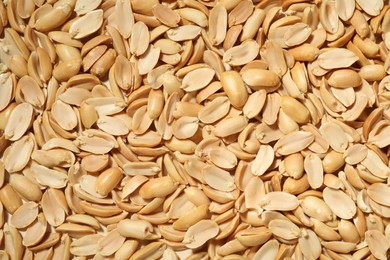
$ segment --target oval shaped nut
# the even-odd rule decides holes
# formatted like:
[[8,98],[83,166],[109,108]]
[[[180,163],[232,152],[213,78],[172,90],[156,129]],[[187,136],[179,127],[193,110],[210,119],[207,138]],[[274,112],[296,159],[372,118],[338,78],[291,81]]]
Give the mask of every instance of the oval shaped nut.
[[11,214],[12,214],[22,205],[22,201],[18,194],[15,191],[11,185],[7,184],[1,188],[0,191],[0,199],[5,209]]
[[223,61],[227,63],[232,66],[240,66],[248,63],[253,60],[258,56],[260,47],[257,43],[257,42],[251,39],[243,42],[241,45],[235,46],[226,51],[223,56]]
[[7,224],[6,222],[3,229],[4,233],[4,240],[3,244],[6,252],[10,255],[10,259],[22,259],[22,257],[24,249],[22,242],[22,237],[20,233],[16,228],[11,225]]
[[319,129],[323,138],[327,141],[332,149],[337,152],[342,153],[347,149],[349,140],[349,136],[346,132],[341,126],[334,122],[328,122],[322,124]]
[[40,200],[42,196],[42,192],[38,185],[34,183],[27,178],[26,176],[18,174],[14,174],[10,180],[10,184],[14,189],[17,192],[23,197],[28,200],[37,202],[40,201]]
[[[363,10],[363,11],[367,13],[368,15],[375,16],[379,15],[384,5],[384,1],[380,0],[375,0],[367,2],[363,0],[358,0],[356,1]],[[375,254],[374,256],[376,257]]]
[[202,28],[198,26],[194,25],[182,25],[184,26],[179,26],[179,27],[168,30],[166,34],[168,38],[174,41],[180,42],[181,41],[192,40],[196,38],[201,32]]
[[197,206],[200,206],[204,204],[210,205],[210,199],[205,195],[203,191],[198,188],[194,187],[189,187],[185,189],[184,192],[188,199],[190,201]]
[[225,39],[226,38],[228,14],[226,9],[224,5],[222,3],[218,3],[210,10],[208,22],[209,26],[209,33],[210,42],[214,45],[218,45],[222,43]]
[[115,15],[112,19],[108,19],[109,24],[110,24],[111,20],[113,24],[123,38],[126,39],[130,37],[131,33],[134,23],[134,16],[130,0],[124,0],[122,1],[115,1],[115,5],[114,9]]
[[349,20],[352,16],[355,9],[355,1],[353,0],[346,0],[348,1],[342,0],[336,0],[335,3],[335,7],[338,14],[339,18],[345,21]]
[[211,162],[217,166],[223,169],[233,169],[237,164],[237,157],[231,152],[228,149],[224,148],[217,146],[219,147],[212,147],[208,153],[208,156]]
[[191,248],[192,249],[197,248],[201,246],[211,239],[218,235],[219,231],[219,228],[217,223],[213,220],[202,220],[197,223],[189,228],[186,233],[182,242],[187,248]]
[[280,237],[287,240],[291,240],[299,238],[299,237],[301,233],[299,227],[289,220],[279,219],[274,219],[269,222],[268,228],[274,236]]
[[124,120],[118,117],[102,116],[98,119],[97,124],[98,128],[105,132],[114,136],[118,136],[125,135],[129,133],[129,128]]
[[262,9],[258,8],[255,8],[252,15],[248,18],[243,27],[241,37],[240,35],[240,40],[241,42],[247,40],[247,39],[251,39],[255,37],[257,32],[258,32],[260,27],[263,22],[266,15],[266,11]]
[[162,90],[158,89],[156,90],[152,89],[149,93],[148,98],[147,110],[149,117],[153,119],[157,119],[160,116],[164,106],[164,98]]
[[320,66],[324,69],[328,69],[347,68],[351,66],[354,63],[359,60],[359,57],[353,52],[347,49],[343,48],[333,48],[335,49],[330,49],[322,53],[318,56],[318,61]]
[[20,55],[14,55],[10,57],[8,68],[17,76],[20,78],[26,75],[27,75],[28,71],[27,70],[27,63],[25,59]]
[[310,113],[308,109],[301,103],[299,101],[292,97],[286,96],[282,96],[281,99],[281,107],[286,114],[296,122],[302,124],[309,122],[310,118]]
[[390,246],[390,242],[386,236],[381,232],[377,230],[369,230],[365,232],[364,237],[364,241],[367,243],[368,247],[373,255],[378,259],[387,259],[387,252]]
[[368,81],[379,81],[383,79],[386,75],[386,72],[384,66],[380,64],[369,64],[371,65],[366,65],[360,68],[359,73],[360,76],[364,79]]
[[197,117],[183,116],[173,122],[172,127],[172,132],[175,137],[179,139],[186,139],[190,138],[195,135],[198,129],[199,125],[199,120]]
[[242,74],[242,78],[243,80],[251,89],[256,90],[274,88],[280,85],[280,80],[277,74],[272,71],[263,69],[255,68],[249,68],[251,69],[246,69]]
[[199,111],[198,116],[199,120],[203,123],[207,124],[211,124],[219,120],[227,115],[230,109],[230,103],[228,98],[224,96],[222,97],[218,97],[214,99],[210,102],[208,103]]
[[[13,110],[16,106],[17,105],[16,102],[11,102],[13,103],[8,104],[8,100],[7,103],[8,105],[0,111],[0,130],[4,131],[5,128],[9,120],[11,114]],[[11,86],[10,95],[12,94],[12,88]],[[1,100],[0,102],[1,104]]]
[[334,172],[342,167],[344,164],[343,154],[332,150],[326,155],[322,161],[324,172],[329,174]]
[[100,78],[104,77],[108,71],[115,62],[115,59],[117,54],[115,50],[113,49],[109,49],[109,50],[105,52],[101,58],[93,65],[90,71],[93,74]]
[[260,176],[264,174],[272,164],[274,160],[274,152],[271,146],[267,145],[261,145],[256,155],[256,157],[252,162],[251,167],[251,171],[253,175]]
[[47,32],[52,30],[62,25],[69,17],[72,13],[73,11],[73,7],[70,2],[68,3],[64,1],[62,4],[54,5],[54,7],[52,8],[46,8],[46,10],[41,12],[36,12],[37,14],[33,13],[32,17],[33,16],[35,15],[35,22],[32,27],[41,32]]
[[140,196],[145,199],[150,199],[158,197],[164,197],[172,193],[177,189],[178,185],[170,176],[165,176],[159,178],[151,179],[140,188],[139,193]]
[[103,196],[107,196],[120,182],[124,176],[121,169],[118,167],[113,167],[106,170],[99,175],[96,181],[96,190],[99,194]]
[[311,44],[307,43],[304,43],[300,45],[289,49],[288,51],[294,58],[297,61],[306,62],[304,61],[310,62],[314,61],[318,56],[320,52],[320,50],[316,47]]
[[264,227],[259,227],[257,228],[251,228],[242,230],[238,232],[235,236],[236,239],[242,244],[249,247],[262,245],[263,244],[269,240],[272,235],[272,234],[268,228]]
[[325,248],[333,251],[339,253],[343,253],[345,254],[349,253],[356,248],[356,244],[354,243],[339,241],[331,241],[329,242],[323,242],[321,243]]
[[237,108],[240,108],[244,106],[248,98],[248,93],[243,80],[241,76],[238,72],[234,71],[225,71],[224,73],[223,71],[221,78],[221,82],[222,86],[228,97],[232,105]]
[[[2,159],[4,163],[4,168],[8,173],[12,173],[17,172],[23,170],[30,160],[31,155],[35,145],[36,145],[33,139],[32,135],[25,135],[17,141],[11,144],[4,152]],[[7,145],[4,135],[2,138],[5,146]]]
[[182,9],[177,9],[177,11],[181,17],[194,23],[202,27],[206,27],[208,23],[208,19],[206,15],[206,14],[201,11],[194,8],[180,8]]
[[72,61],[67,61],[63,62],[56,66],[53,70],[53,75],[55,79],[61,82],[69,80],[69,79],[77,74],[81,68],[82,62],[78,60],[70,60]]
[[114,254],[123,244],[126,239],[125,237],[121,236],[117,230],[113,229],[114,230],[109,231],[104,237],[98,240],[98,245],[100,249],[100,255],[104,256],[108,256]]
[[76,2],[74,10],[79,16],[87,13],[91,11],[96,9],[101,4],[102,0],[91,0],[93,1],[87,0],[78,0]]
[[372,150],[369,149],[366,157],[361,163],[368,171],[377,177],[384,179],[388,177],[390,169],[387,166],[382,160],[378,154]]
[[80,50],[74,47],[63,44],[57,44],[56,47],[56,52],[60,60],[60,61],[64,62],[73,61],[81,61],[81,55]]
[[209,205],[205,204],[200,206],[196,208],[191,210],[187,213],[183,215],[177,220],[173,223],[173,228],[177,230],[185,231],[192,226],[198,222],[203,219],[206,219],[208,215],[208,209]]
[[295,179],[290,177],[285,180],[283,184],[283,188],[282,191],[287,192],[291,194],[297,195],[304,192],[310,188],[310,187],[307,176],[305,175],[302,176],[302,177],[296,180]]
[[75,21],[76,22],[73,22],[69,29],[69,32],[72,37],[72,38],[79,39],[83,38],[92,34],[98,30],[101,26],[103,22],[103,10],[99,9],[89,12]]
[[130,52],[135,55],[138,56],[142,55],[147,50],[149,43],[149,33],[148,28],[143,22],[139,21],[134,24],[134,25],[132,29],[130,41]]
[[317,189],[321,187],[323,183],[324,179],[323,172],[324,174],[322,162],[318,155],[314,154],[310,154],[305,157],[304,163],[304,167],[307,174],[308,181],[310,185],[313,189]]
[[348,220],[341,219],[338,225],[338,231],[344,241],[349,242],[355,243],[359,243],[361,239],[358,231],[356,227],[352,221],[346,221]]
[[359,163],[365,159],[368,153],[368,149],[365,145],[361,144],[356,144],[351,146],[345,151],[345,152],[343,155],[345,162],[351,165],[355,165]]
[[214,78],[215,72],[213,69],[209,68],[205,67],[207,68],[201,68],[191,71],[185,75],[183,79],[181,88],[183,88],[186,92],[190,92],[195,91],[202,89],[208,85],[212,80]]
[[29,103],[35,107],[40,108],[44,105],[45,101],[45,97],[43,92],[41,88],[38,84],[36,80],[29,76],[23,76],[19,81],[17,86],[20,90],[24,100],[28,103]]
[[84,236],[73,241],[70,246],[70,251],[73,255],[81,257],[82,256],[94,255],[98,253],[99,247],[97,242],[103,237],[102,235],[98,234],[90,234],[85,236]]
[[[90,69],[97,60],[101,58],[104,53],[106,52],[107,48],[107,46],[105,45],[99,45],[94,48],[85,55],[82,62],[83,64],[83,71],[86,72]],[[116,76],[119,77],[119,73],[117,73]],[[119,67],[119,65],[118,64],[115,68]]]
[[324,222],[332,220],[332,212],[330,208],[328,206],[322,199],[312,196],[306,196],[301,202],[300,206],[301,206],[304,213],[310,217],[314,218],[322,222]]
[[159,242],[153,242],[146,245],[137,251],[131,256],[129,260],[134,260],[153,259],[160,259],[160,257],[164,255],[164,254],[168,249],[166,244],[162,241],[157,241]]
[[303,43],[308,39],[312,32],[312,30],[307,24],[303,23],[296,23],[290,27],[284,35],[284,42],[288,47],[299,45]]
[[130,238],[134,238],[143,240],[147,240],[155,236],[155,234],[153,234],[153,227],[148,221],[142,220],[135,220],[125,219],[120,221],[117,225],[117,229],[121,236],[122,236]]
[[282,137],[278,140],[274,146],[274,149],[278,154],[283,155],[287,155],[299,152],[309,146],[314,140],[314,136],[312,133],[303,131],[296,131],[288,134]]
[[298,179],[302,177],[304,170],[304,158],[301,153],[294,153],[285,157],[284,162],[284,167],[287,174],[295,179]]
[[180,15],[167,6],[162,4],[156,4],[152,9],[152,11],[155,17],[161,22],[165,25],[169,27],[177,27],[181,19]]
[[255,254],[253,259],[260,260],[271,259],[275,259],[277,256],[279,249],[279,244],[277,240],[276,239],[272,239],[268,241],[257,250]]
[[299,126],[297,122],[296,122],[283,111],[283,109],[279,110],[278,119],[277,125],[281,132],[286,134],[290,133],[299,129]]
[[131,240],[126,240],[123,244],[116,252],[114,256],[115,256],[115,259],[129,259],[134,253],[137,250],[139,243],[137,240],[129,239]]
[[178,43],[169,39],[162,38],[154,42],[154,46],[160,48],[162,54],[176,54],[182,51],[183,49],[183,47]]
[[390,187],[387,185],[383,183],[374,183],[367,188],[367,193],[370,198],[371,199],[376,202],[385,206],[390,207]]
[[260,202],[260,206],[265,210],[287,211],[293,210],[297,208],[299,206],[299,202],[296,196],[293,195],[285,192],[278,191],[274,191],[268,193],[261,198]]
[[19,229],[24,228],[30,225],[37,218],[38,214],[38,210],[39,208],[37,203],[33,202],[26,202],[17,209],[12,216],[10,221],[13,226]]
[[320,241],[317,236],[315,232],[309,229],[302,229],[302,234],[300,238],[299,239],[299,247],[302,253],[305,258],[310,259],[317,259],[321,256],[322,248]]
[[337,216],[343,219],[349,219],[353,218],[356,212],[356,206],[353,200],[346,194],[343,191],[330,188],[326,187],[323,192],[323,197],[325,202]]
[[129,162],[125,164],[122,167],[126,175],[134,176],[143,175],[148,176],[152,176],[157,174],[161,172],[161,170],[158,164],[154,162]]
[[[3,111],[8,110],[5,108],[10,107],[9,105],[13,98],[13,93],[15,88],[16,82],[17,84],[15,76],[10,73],[4,73],[0,74],[0,84],[1,88],[0,89],[0,110]],[[22,56],[21,59],[25,62],[26,62]]]
[[52,104],[51,115],[55,121],[59,124],[59,126],[65,130],[70,131],[76,127],[78,122],[77,116],[73,109],[70,105],[65,103],[60,100],[58,100]]
[[98,114],[94,106],[90,105],[85,102],[82,102],[79,110],[82,124],[87,129],[92,127],[92,125],[96,123],[98,119]]
[[328,33],[333,34],[337,32],[338,30],[338,22],[339,20],[334,1],[326,0],[321,3],[319,10],[319,16],[321,24]]
[[212,188],[217,190],[220,191],[230,192],[236,189],[236,185],[234,184],[234,180],[233,178],[228,171],[223,170],[213,165],[207,165],[203,167],[202,171],[202,175],[205,182],[206,183]]
[[22,137],[28,129],[31,123],[32,119],[34,113],[33,108],[29,103],[20,103],[13,109],[11,113],[7,124],[4,130],[4,134],[5,138],[11,141],[15,141]]
[[351,69],[341,69],[334,71],[328,79],[327,81],[328,83],[331,87],[344,89],[346,88],[353,87],[355,88],[361,86],[362,82],[362,79],[360,75],[355,71]]
[[226,137],[240,132],[245,129],[245,128],[248,124],[248,120],[243,116],[235,116],[237,117],[233,117],[225,119],[218,123],[215,129],[214,134],[219,137]]
[[313,224],[313,231],[322,239],[327,241],[334,240],[339,240],[342,238],[341,237],[333,228],[326,224],[315,218],[311,218],[311,220]]

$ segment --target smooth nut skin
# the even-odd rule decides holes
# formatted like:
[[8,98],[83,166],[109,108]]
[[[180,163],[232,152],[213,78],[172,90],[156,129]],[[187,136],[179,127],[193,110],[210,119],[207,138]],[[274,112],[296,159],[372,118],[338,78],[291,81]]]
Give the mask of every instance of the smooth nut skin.
[[292,97],[287,96],[283,96],[282,98],[281,96],[281,107],[286,114],[290,117],[296,122],[302,124],[309,122],[310,118],[310,113],[308,109],[301,103],[299,101]]
[[122,170],[118,167],[114,167],[106,170],[98,176],[97,180],[96,181],[96,189],[99,194],[103,196],[107,196],[117,185],[121,180],[122,180],[123,176]]
[[4,186],[4,187],[0,189],[0,199],[3,205],[7,211],[11,214],[12,214],[22,205],[22,201],[20,197],[15,191],[12,187],[12,186],[8,184]]
[[38,185],[32,182],[26,177],[23,175],[17,175],[15,174],[12,178],[10,182],[10,184],[16,192],[18,192],[20,195],[28,200],[38,202],[42,197],[42,192]]
[[122,236],[127,237],[139,239],[147,239],[149,235],[150,236],[153,231],[153,227],[149,222],[142,220],[135,220],[125,219],[121,221],[120,221],[117,226],[118,231]]
[[208,214],[208,205],[204,204],[190,211],[186,214],[181,216],[178,220],[174,222],[173,227],[174,229],[179,230],[185,231],[190,227],[195,224],[199,221],[203,219],[206,219]]
[[305,175],[298,179],[290,178],[292,177],[287,178],[283,185],[283,191],[287,192],[291,194],[299,194],[309,189],[310,187],[308,180],[306,175]]
[[303,44],[293,48],[289,49],[289,51],[295,59],[296,61],[300,61],[304,62],[305,61],[310,62],[315,60],[318,56],[320,52],[319,49],[314,46],[310,44],[305,43]]
[[342,69],[334,71],[328,79],[328,83],[331,87],[338,88],[346,88],[353,87],[353,88],[361,86],[362,82],[361,76],[356,72],[354,70],[348,69]]
[[383,65],[379,64],[369,64],[371,65],[366,65],[361,68],[359,72],[359,75],[364,79],[368,81],[379,81],[383,79],[387,74]]
[[164,105],[164,99],[163,92],[160,90],[156,90],[152,89],[149,94],[148,99],[147,111],[149,116],[153,119],[157,119],[160,115],[163,109]]
[[246,246],[256,246],[261,245],[268,241],[272,235],[272,234],[268,228],[264,227],[257,227],[255,228],[251,228],[243,230],[238,232],[235,236],[240,242],[242,244]]
[[323,168],[325,173],[332,173],[334,172],[343,166],[345,162],[342,153],[339,153],[332,150],[332,151],[327,154],[324,158],[322,164],[323,164]]
[[321,221],[328,221],[332,219],[332,212],[331,210],[323,200],[313,196],[308,196],[301,201],[301,206],[305,214],[309,216],[317,219]]
[[248,93],[245,86],[244,82],[241,76],[238,72],[234,71],[227,71],[223,73],[222,74],[221,79],[221,83],[223,88],[227,95],[232,105],[237,108],[240,108],[244,106],[248,98]]
[[304,170],[304,160],[303,156],[299,153],[295,153],[287,156],[286,157],[284,161],[284,166],[287,173],[287,174],[295,179],[298,179],[302,177]]
[[152,179],[150,180],[141,187],[139,191],[140,196],[145,199],[151,199],[157,197],[164,197],[170,194],[175,191],[178,185],[178,184],[174,182],[172,178],[170,176],[166,176],[164,177]]
[[244,81],[251,89],[256,90],[272,88],[276,87],[280,84],[280,80],[277,74],[272,71],[263,69],[251,68],[242,72],[242,77]]

